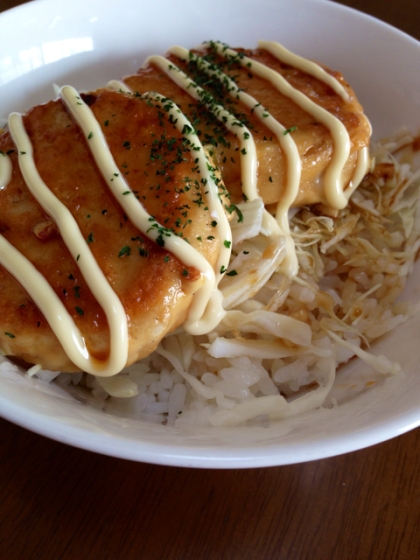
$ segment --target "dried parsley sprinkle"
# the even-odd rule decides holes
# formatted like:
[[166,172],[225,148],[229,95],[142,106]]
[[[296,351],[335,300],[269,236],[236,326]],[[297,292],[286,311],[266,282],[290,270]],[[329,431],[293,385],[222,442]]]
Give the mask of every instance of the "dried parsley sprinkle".
[[182,274],[184,277],[190,276],[189,275],[189,273],[187,269],[183,269]]
[[93,136],[93,132],[91,131],[88,136],[87,139],[91,139]]
[[226,272],[227,268],[226,267],[222,265],[220,269],[220,273],[222,274]]
[[230,248],[231,246],[231,241],[226,240],[224,241],[224,245],[226,248]]
[[225,205],[226,210],[231,214],[235,211],[238,217],[238,223],[242,223],[244,218],[243,219],[243,215],[241,211],[235,204],[230,204],[232,205],[228,206]]
[[4,334],[10,338],[15,338],[15,335],[11,333],[7,332],[4,332]]
[[76,306],[75,309],[79,316],[84,316],[84,312],[82,308]]
[[217,225],[217,221],[213,220],[211,223],[212,228],[213,227],[216,227]]
[[270,175],[269,178],[269,182],[271,182],[272,184],[273,180],[271,176]]
[[128,246],[124,246],[120,251],[118,255],[119,259],[120,258],[126,255],[127,256],[129,256],[131,252],[131,248]]
[[233,270],[229,272],[225,275],[230,276],[234,276],[238,275],[237,271],[235,270]]
[[297,126],[292,126],[294,127],[291,127],[287,129],[283,132],[283,135],[286,135],[297,130]]
[[88,244],[93,242],[94,241],[93,232],[90,232],[89,237],[88,235],[87,242]]
[[109,124],[109,120],[107,120],[104,122],[104,126],[106,126],[106,128]]
[[79,261],[80,257],[80,254],[78,254],[76,260],[77,261]]

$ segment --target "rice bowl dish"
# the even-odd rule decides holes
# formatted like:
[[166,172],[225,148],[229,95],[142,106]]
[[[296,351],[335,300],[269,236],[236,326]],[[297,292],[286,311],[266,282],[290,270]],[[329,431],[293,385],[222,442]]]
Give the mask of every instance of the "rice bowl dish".
[[[364,390],[366,383],[370,384],[373,381],[379,381],[379,379],[369,377],[370,373],[366,378],[366,370],[362,372],[356,384],[358,386],[353,389],[353,394],[350,390],[350,400],[347,404],[345,404],[341,404],[339,407],[335,408],[335,404],[343,400],[347,402],[349,395],[344,395],[346,392],[346,387],[343,387],[343,392],[339,394],[331,394],[330,399],[331,399],[327,404],[333,408],[328,410],[316,411],[312,413],[307,418],[303,418],[300,420],[301,424],[301,428],[298,427],[299,423],[300,422],[293,424],[293,422],[288,420],[287,422],[283,423],[281,427],[277,425],[268,424],[267,419],[263,414],[255,421],[255,415],[253,421],[254,425],[250,427],[254,430],[252,434],[246,435],[246,431],[238,430],[235,437],[236,443],[232,442],[231,436],[229,430],[225,431],[221,434],[218,429],[217,434],[209,435],[211,433],[206,429],[199,433],[194,433],[193,428],[187,426],[188,412],[187,410],[183,411],[182,418],[175,418],[175,416],[179,411],[179,402],[182,401],[175,402],[177,401],[171,403],[173,413],[172,416],[174,420],[174,424],[179,428],[185,429],[185,434],[181,434],[174,432],[170,426],[161,427],[155,426],[150,429],[150,433],[159,433],[158,438],[161,438],[162,436],[165,441],[165,446],[169,445],[168,450],[170,447],[173,451],[173,442],[170,444],[167,437],[162,435],[171,433],[169,432],[162,432],[162,430],[170,430],[173,438],[180,437],[181,441],[190,440],[195,440],[200,441],[200,437],[205,437],[204,442],[198,443],[198,447],[201,449],[200,445],[207,448],[211,447],[211,442],[215,439],[216,441],[221,439],[226,438],[226,441],[229,441],[229,445],[240,446],[247,445],[247,437],[249,437],[249,442],[253,442],[250,445],[259,447],[258,438],[262,438],[260,439],[261,445],[267,445],[263,443],[267,438],[271,439],[271,438],[275,437],[276,430],[278,430],[277,434],[279,435],[280,431],[283,435],[285,434],[294,432],[299,434],[301,431],[309,428],[309,424],[313,421],[309,421],[308,418],[312,418],[312,414],[315,414],[314,418],[318,417],[323,419],[335,414],[345,414],[347,405],[351,406],[356,400],[360,403],[366,401],[366,399],[372,398],[372,392],[377,391],[378,396],[382,390],[386,393],[395,381],[396,378],[398,377],[402,383],[401,378],[404,374],[399,374],[395,368],[394,363],[399,361],[398,357],[392,355],[392,352],[381,352],[379,348],[375,344],[374,350],[375,354],[387,354],[387,359],[379,365],[379,370],[383,365],[385,369],[387,369],[389,373],[397,374],[386,382],[381,381],[377,384],[381,386],[376,387],[365,393]],[[137,410],[136,414],[140,413],[140,417],[143,412],[148,408],[146,407],[154,404],[151,402],[146,402],[143,398],[149,398],[150,394],[159,395],[159,391],[163,392],[168,390],[174,385],[180,385],[179,380],[176,375],[172,370],[166,370],[164,377],[158,381],[161,385],[160,388],[156,386],[152,387],[153,383],[158,383],[157,379],[153,377],[154,372],[153,367],[151,370],[149,365],[149,370],[137,371],[137,373],[133,371],[132,376],[140,376],[144,381],[144,375],[152,377],[146,377],[147,383],[139,383],[147,386],[147,391],[141,391],[146,397],[142,397],[145,407],[142,408],[143,405],[137,405]],[[120,424],[124,424],[127,428],[127,433],[131,433],[133,427],[134,429],[135,422],[129,418],[133,416],[133,414],[128,414],[122,410],[122,408],[117,405],[112,405],[106,409],[106,413],[105,415],[106,419],[103,424],[98,430],[105,430],[107,426],[111,425],[115,426],[110,430],[116,429],[120,432],[118,437],[124,438],[123,432],[122,434],[116,426]],[[224,380],[228,386],[228,391],[233,391],[237,390],[242,391],[256,383],[255,378],[252,384],[253,379],[246,379],[244,385],[244,386],[235,389],[233,386],[229,386],[229,382],[231,382],[234,377],[239,373],[243,370],[243,360],[247,358],[235,357],[229,365],[228,370],[230,371],[226,371],[226,377]],[[291,308],[291,312],[298,311],[292,309],[294,303],[303,301],[310,304],[311,298],[313,298],[313,289],[311,295],[311,284],[307,284],[301,283],[298,287],[294,288],[291,300],[286,304]],[[322,242],[324,243],[328,243],[327,239],[327,234],[329,227],[328,220],[320,221],[317,216],[313,216],[305,215],[306,225],[308,220],[313,224],[317,224],[317,230],[316,228],[310,231],[310,236],[315,236],[317,235],[323,237]],[[382,272],[379,270],[375,272],[378,276],[370,278],[363,274],[364,271],[359,270],[360,275],[357,279],[357,281],[365,284],[364,288],[371,291],[373,293],[381,288],[378,286],[382,284],[384,279],[380,275],[383,271]],[[308,237],[307,230],[305,231],[302,224],[302,217],[297,214],[293,218],[295,221],[293,226],[296,237],[296,241],[300,236],[302,239],[302,244],[308,244]],[[50,386],[48,388],[44,385],[43,385],[38,381],[32,379],[31,384],[35,385],[38,389],[44,396],[41,400],[47,395],[55,392],[55,391],[63,397],[65,402],[67,403],[67,393],[60,392],[58,388],[54,388]],[[295,378],[296,386],[297,387],[290,386],[290,381],[286,380],[289,385],[289,391],[296,391],[296,388],[302,385],[306,385],[312,381],[304,378],[304,374],[301,373]],[[390,316],[390,321],[393,322],[403,321],[403,317],[407,316],[407,309],[402,305],[400,309],[401,313],[397,313],[391,317]],[[307,371],[307,365],[317,367],[322,371],[325,371],[325,363],[322,363],[322,360],[328,359],[326,355],[323,356],[317,356],[320,361],[318,364],[309,364],[309,362],[304,365],[304,369],[301,371],[303,372]],[[275,444],[274,447],[268,451],[268,456],[271,455],[271,459],[264,458],[263,464],[275,464],[277,460],[273,458],[275,455]],[[337,256],[335,254],[329,263],[324,262],[323,265],[329,267],[331,271],[333,266],[337,266],[345,265],[345,263],[338,263]],[[333,291],[338,287],[332,284],[325,287],[328,290],[332,290],[329,296],[338,300],[341,296],[337,291],[334,295]],[[362,194],[362,190],[360,193],[361,198],[357,199],[357,203],[361,206],[365,205],[370,195],[366,194]],[[380,314],[375,316],[374,313],[371,318],[371,322],[369,325],[365,325],[365,332],[369,331],[369,329],[372,329]],[[266,391],[265,396],[270,397],[273,388],[269,383],[265,383],[264,389],[259,389],[262,391]],[[139,435],[140,439],[145,437],[148,429],[143,426],[139,426]],[[382,265],[387,269],[387,274],[391,272],[392,265],[396,263],[390,262],[383,262]],[[396,284],[389,284],[388,288],[398,290],[402,287],[398,283],[398,278],[395,279]],[[346,356],[346,350],[344,347],[341,351],[343,356],[340,356],[339,360],[345,362],[348,356]],[[209,376],[207,386],[214,389],[214,379]],[[369,337],[371,334],[373,339],[377,335],[383,334],[378,331],[378,327],[376,324],[376,334],[371,331]],[[10,373],[4,376],[5,379],[10,379],[6,383],[7,386],[13,374]],[[391,240],[391,244],[394,244],[395,247],[399,247],[394,236]],[[299,435],[295,440],[295,442],[290,444],[292,447],[298,445],[299,439]],[[96,396],[99,398],[101,397],[100,392],[101,387],[96,387],[97,392]],[[184,339],[182,346],[187,349],[188,346],[188,341]],[[343,436],[341,440],[344,446],[349,445],[344,443],[347,441],[346,436]],[[305,452],[302,452],[298,460],[305,460]],[[165,402],[162,395],[161,399],[156,399],[156,403],[157,405],[161,402]],[[350,334],[348,342],[350,344],[354,344],[354,340]],[[278,374],[277,379],[278,384],[283,382],[280,374]],[[92,413],[96,419],[96,413],[104,415],[102,413],[93,409]],[[197,415],[196,413],[192,420],[192,424],[197,423]],[[363,390],[363,394],[359,396],[353,398],[353,395],[355,395],[361,390]],[[350,286],[348,282],[345,289],[351,291],[354,287]],[[175,348],[175,356],[176,352],[176,342],[168,343],[168,344]],[[353,361],[350,365],[349,369],[357,369]],[[254,461],[253,465],[254,464],[258,464],[258,458],[254,457],[251,462]],[[209,417],[208,411],[202,413],[203,417]],[[329,328],[332,333],[335,328],[330,323]],[[24,385],[28,380],[22,380],[18,385]],[[321,2],[319,5],[321,10],[326,9]],[[405,374],[406,371],[405,364],[402,364],[402,369]],[[158,462],[164,461],[170,461],[170,459],[158,459]],[[350,312],[354,313],[354,309],[352,312],[349,308],[345,310],[345,313]],[[347,389],[353,383],[347,381],[344,385],[348,383]],[[255,361],[254,365],[254,369],[258,369],[258,365]],[[101,406],[96,403],[92,403],[92,407]],[[285,462],[290,462],[297,459],[290,458]],[[230,465],[231,467],[234,463],[239,464],[233,459]],[[219,464],[226,460],[226,458],[222,459],[219,459]],[[340,446],[338,443],[335,449],[334,454]],[[386,331],[389,325],[388,325],[382,325]],[[362,416],[360,413],[358,416],[358,421],[360,421]],[[304,263],[304,259],[308,257],[302,257],[301,264]],[[344,376],[343,379],[347,378],[345,370],[343,373]],[[380,421],[381,415],[380,413],[377,417],[378,421]],[[26,390],[24,389],[21,394],[23,395],[26,394]],[[159,406],[156,406],[156,411],[159,412]],[[258,383],[262,383],[262,379],[258,379]],[[353,255],[355,259],[360,258],[356,255]],[[191,449],[186,453],[188,454],[192,452],[194,454]],[[369,110],[367,106],[366,111],[369,115]],[[277,359],[282,360],[280,356],[279,358],[273,358],[273,360]],[[161,351],[161,356],[165,351],[165,347],[163,349],[164,352]],[[61,386],[66,386],[66,384],[63,380],[63,385]],[[322,429],[321,427],[319,434],[322,434]],[[301,375],[302,379],[298,379],[299,375]],[[14,394],[13,388],[10,394]],[[368,397],[368,393],[371,393],[371,397]],[[324,420],[320,420],[322,426]],[[337,436],[337,442],[341,439]],[[106,433],[103,438],[107,439]],[[222,452],[221,455],[223,456],[226,452]],[[128,418],[123,419],[124,416],[128,416]],[[178,337],[183,335],[177,334],[177,338]],[[206,423],[200,422],[203,426]],[[101,438],[99,437],[98,441],[101,442]],[[373,122],[374,128],[375,130],[375,122]],[[177,389],[177,391],[182,391],[182,389]],[[400,120],[399,125],[403,124]],[[315,255],[312,255],[312,258],[315,258]],[[216,459],[214,464],[218,463]],[[288,440],[287,436],[284,441]],[[365,299],[369,301],[369,297]],[[371,301],[368,305],[372,305]],[[274,367],[272,363],[270,367]],[[181,401],[182,399],[182,395],[180,395]],[[99,423],[99,415],[97,419]],[[295,426],[294,430],[291,426]],[[146,440],[148,440],[148,436],[146,436]],[[153,446],[157,444],[149,444]],[[340,67],[340,64],[335,66]],[[396,140],[397,143],[401,140]],[[94,420],[95,425],[97,420]],[[209,438],[206,443],[206,438]],[[232,451],[233,455],[236,452]],[[325,246],[327,251],[329,249]],[[71,406],[70,401],[69,402],[69,406]],[[320,347],[325,343],[323,342]],[[393,148],[391,145],[391,151]],[[362,200],[363,196],[365,200]],[[415,247],[413,248],[415,253]],[[359,311],[355,312],[359,314]],[[396,316],[399,319],[395,319]],[[178,346],[179,344],[179,338],[178,340]],[[262,435],[262,431],[265,433]],[[256,434],[258,431],[258,437]],[[100,443],[96,444],[100,446]],[[359,16],[353,16],[356,17],[361,17]],[[337,263],[334,265],[333,262]],[[154,359],[157,360],[156,356]],[[305,240],[305,235],[307,236]],[[166,351],[169,349],[167,347]],[[238,455],[240,454],[238,450]],[[399,263],[396,265],[399,266]],[[229,425],[229,422],[226,423]],[[91,442],[88,444],[91,445]],[[399,138],[403,138],[402,136]],[[356,289],[354,293],[357,291]],[[44,388],[40,388],[41,386]],[[340,412],[338,412],[340,408]],[[197,460],[198,462],[201,460]],[[167,362],[166,367],[167,369]],[[272,374],[275,375],[276,373]],[[85,413],[81,414],[84,415]],[[260,463],[261,465],[261,458]],[[360,362],[359,365],[360,368]]]

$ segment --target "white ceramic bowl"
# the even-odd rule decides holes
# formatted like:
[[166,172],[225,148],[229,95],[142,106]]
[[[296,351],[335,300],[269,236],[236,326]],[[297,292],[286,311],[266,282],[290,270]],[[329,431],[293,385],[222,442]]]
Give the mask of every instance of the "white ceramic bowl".
[[[191,47],[207,39],[218,39],[234,45],[254,46],[259,38],[279,41],[299,54],[316,59],[342,72],[355,89],[373,124],[375,138],[385,135],[405,124],[419,129],[420,123],[420,75],[418,68],[420,45],[417,41],[378,21],[328,1],[316,0],[214,0],[205,6],[194,0],[152,2],[129,0],[107,3],[102,0],[39,0],[0,15],[0,32],[3,46],[0,56],[0,114],[5,116],[12,110],[24,111],[52,97],[52,84],[69,83],[84,90],[100,86],[108,81],[136,71],[148,54],[165,52],[173,43]],[[326,457],[362,448],[395,436],[420,425],[420,346],[417,341],[420,324],[419,316],[376,345],[374,349],[401,363],[406,378],[391,379],[330,410],[319,410],[275,424],[268,428],[198,429],[182,430],[110,415],[76,401],[56,387],[17,375],[0,376],[0,415],[31,430],[66,443],[110,455],[141,461],[172,465],[216,468],[251,467],[294,463]],[[407,292],[410,298],[416,299],[419,274],[418,269],[411,279]],[[356,360],[347,367],[356,372],[362,365]]]

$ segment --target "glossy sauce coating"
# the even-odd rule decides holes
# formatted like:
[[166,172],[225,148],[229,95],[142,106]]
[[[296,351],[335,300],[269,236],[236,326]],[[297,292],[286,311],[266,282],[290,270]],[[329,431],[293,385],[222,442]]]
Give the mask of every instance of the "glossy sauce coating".
[[[342,208],[365,174],[369,161],[366,148],[370,134],[369,124],[349,87],[340,78],[270,42],[257,51],[234,51],[219,43],[208,43],[204,54],[174,47],[167,58],[152,56],[138,75],[126,79],[121,91],[103,90],[82,96],[66,85],[61,91],[62,100],[33,109],[24,119],[15,113],[8,121],[15,147],[6,133],[0,140],[0,188],[9,196],[17,190],[24,198],[10,211],[11,219],[3,226],[4,238],[0,238],[1,290],[23,312],[6,317],[11,326],[2,338],[4,351],[53,369],[79,368],[100,375],[114,375],[125,365],[151,352],[163,336],[179,324],[194,334],[210,331],[224,314],[216,286],[228,264],[232,237],[223,207],[230,203],[262,197],[266,205],[276,203],[276,223],[265,209],[265,220],[271,235],[285,235],[289,245],[282,271],[293,277],[298,268],[287,221],[290,206],[321,202],[334,209]],[[41,358],[24,351],[13,331],[19,332],[25,345],[25,327],[18,317],[35,315],[38,340],[43,328],[48,342],[37,346]],[[16,208],[25,214],[33,236],[20,243],[12,233]],[[205,152],[201,140],[218,164],[229,194]],[[70,290],[63,287],[63,264],[68,280],[75,281]],[[22,296],[22,284],[31,298]],[[48,344],[55,348],[55,354],[47,349]],[[45,318],[55,333],[49,332]],[[55,335],[61,342],[50,342]]]

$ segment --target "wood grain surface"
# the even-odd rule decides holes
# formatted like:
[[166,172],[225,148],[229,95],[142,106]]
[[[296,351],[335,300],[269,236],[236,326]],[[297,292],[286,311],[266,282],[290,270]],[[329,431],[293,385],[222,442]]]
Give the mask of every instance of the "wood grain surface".
[[[120,460],[72,448],[31,433],[4,420],[0,420],[0,560],[106,560],[111,559],[192,560],[414,560],[420,557],[420,429],[374,447],[334,458],[278,468],[239,470],[206,470],[163,467]],[[378,0],[350,0],[341,2],[387,21],[420,39],[420,13],[418,0],[401,0],[391,3]],[[0,12],[21,3],[17,0],[0,0]]]

